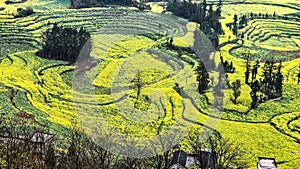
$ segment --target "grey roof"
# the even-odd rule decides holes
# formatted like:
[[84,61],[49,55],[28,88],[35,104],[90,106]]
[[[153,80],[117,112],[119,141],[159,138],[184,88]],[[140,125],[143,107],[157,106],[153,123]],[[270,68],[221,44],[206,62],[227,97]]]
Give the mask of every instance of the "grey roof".
[[277,167],[275,159],[273,158],[258,157],[259,160],[257,166],[258,164],[257,168],[260,169],[277,169]]
[[53,139],[54,135],[45,133],[44,133],[37,132],[33,134],[30,140],[31,142],[38,143],[45,143]]
[[175,164],[179,164],[184,167],[185,167],[188,154],[182,150],[177,150],[179,151],[174,152],[172,156],[172,159],[170,165],[171,166]]

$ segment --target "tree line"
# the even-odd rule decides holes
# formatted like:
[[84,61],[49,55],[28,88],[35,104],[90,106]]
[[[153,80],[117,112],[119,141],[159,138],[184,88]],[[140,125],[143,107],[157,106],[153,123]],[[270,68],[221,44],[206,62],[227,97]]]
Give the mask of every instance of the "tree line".
[[[228,23],[226,25],[233,33],[233,34],[237,36],[238,34],[238,30],[242,29],[247,26],[249,21],[255,19],[270,19],[281,18],[286,19],[288,18],[284,16],[282,17],[277,15],[275,11],[273,14],[264,13],[266,14],[260,13],[256,14],[252,12],[251,12],[247,14],[243,14],[239,16],[236,14],[234,14],[233,21],[234,22]],[[240,34],[241,38],[244,38],[244,33],[242,33]]]
[[105,6],[110,4],[119,5],[131,5],[133,4],[133,0],[70,0],[70,4],[72,8],[83,8],[90,7],[101,6]]
[[[82,27],[78,30],[75,28],[66,28],[62,26],[57,26],[59,25],[55,22],[52,28],[52,29],[47,30],[44,35],[43,37],[44,41],[42,45],[42,49],[41,50],[37,52],[37,55],[43,58],[67,61],[71,63],[73,63],[77,61],[79,55],[82,54],[81,59],[84,57],[89,57],[89,55],[91,51],[91,42],[90,40],[91,36],[89,32],[87,31]],[[83,49],[84,45],[86,47]]]

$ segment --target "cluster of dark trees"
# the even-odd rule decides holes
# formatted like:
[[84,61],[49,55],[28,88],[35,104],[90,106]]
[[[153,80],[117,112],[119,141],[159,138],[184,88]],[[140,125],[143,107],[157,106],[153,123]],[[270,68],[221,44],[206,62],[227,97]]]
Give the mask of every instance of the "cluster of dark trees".
[[216,48],[219,44],[219,40],[218,35],[223,33],[222,27],[220,21],[219,23],[219,19],[221,16],[221,11],[222,1],[220,0],[216,10],[213,9],[213,5],[212,4],[208,5],[205,0],[201,3],[194,3],[190,1],[188,2],[184,0],[183,2],[178,2],[180,1],[173,0],[168,3],[167,10],[173,12],[174,15],[188,19],[191,21],[196,22],[200,24],[200,30],[204,32],[208,37]]
[[85,57],[89,57],[89,55],[91,51],[91,44],[90,37],[91,39],[90,33],[86,31],[82,26],[79,31],[75,28],[65,28],[61,26],[59,27],[57,23],[54,23],[53,28],[46,31],[44,35],[44,39],[45,39],[41,50],[37,52],[37,55],[44,58],[49,59],[61,60],[66,61],[67,61],[71,63],[77,62],[76,61],[80,53],[81,60]]
[[119,5],[131,5],[133,4],[133,0],[70,0],[71,4],[71,7],[74,8],[83,8],[90,7],[101,6],[105,6],[110,4]]
[[27,7],[26,9],[20,8],[17,9],[17,14],[14,15],[14,18],[24,17],[35,14],[35,13],[31,7]]
[[[262,66],[263,72],[263,73],[260,79],[257,79],[258,68],[260,67],[260,62],[256,61],[255,65],[251,68],[250,62],[251,64],[250,57],[246,57],[246,62],[245,83],[249,85],[251,88],[251,92],[250,94],[252,99],[251,108],[252,109],[256,108],[258,104],[266,101],[272,99],[278,98],[282,96],[283,88],[283,82],[284,78],[282,73],[281,71],[282,65],[282,61],[279,62],[277,66],[274,61],[266,61],[263,67]],[[252,79],[250,83],[249,81],[251,72],[252,74]]]
[[235,66],[234,68],[232,60],[230,63],[226,60],[224,62],[224,59],[221,55],[220,57],[220,61],[221,61],[219,66],[222,66],[224,70],[225,73],[234,73],[235,71]]

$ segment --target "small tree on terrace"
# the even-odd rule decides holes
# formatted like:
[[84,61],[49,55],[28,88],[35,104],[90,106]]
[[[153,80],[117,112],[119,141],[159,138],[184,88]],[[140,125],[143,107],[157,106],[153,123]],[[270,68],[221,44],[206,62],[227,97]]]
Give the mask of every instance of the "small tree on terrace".
[[142,79],[142,73],[139,69],[137,72],[137,73],[132,81],[131,81],[134,85],[135,88],[136,86],[137,92],[136,100],[138,100],[140,95],[141,91],[142,88],[145,84]]
[[231,86],[232,86],[233,94],[234,98],[233,101],[235,105],[237,103],[237,99],[241,94],[241,81],[239,80],[235,80],[237,81],[233,82]]
[[248,54],[244,54],[244,58],[246,59],[245,64],[246,64],[245,79],[245,83],[248,84],[249,84],[250,71],[251,67],[251,58],[250,53],[246,53]]
[[199,64],[196,70],[197,77],[196,81],[197,79],[198,85],[198,90],[200,94],[203,94],[206,89],[208,89],[209,79],[209,75],[203,63],[199,63]]

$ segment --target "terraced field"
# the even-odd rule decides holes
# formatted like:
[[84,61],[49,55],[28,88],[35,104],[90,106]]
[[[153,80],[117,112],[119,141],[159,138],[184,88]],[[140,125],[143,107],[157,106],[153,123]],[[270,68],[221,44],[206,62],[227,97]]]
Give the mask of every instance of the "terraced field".
[[297,9],[284,6],[281,6],[282,2],[278,3],[280,5],[276,5],[265,3],[261,1],[260,1],[256,3],[240,4],[224,4],[222,9],[223,14],[227,15],[242,14],[246,14],[251,13],[251,12],[256,14],[260,13],[265,14],[271,14],[271,15],[275,12],[279,15],[286,15],[295,13],[299,12],[299,8]]
[[[183,34],[184,30],[180,30],[173,29],[173,32],[169,30],[180,26],[174,24],[174,20],[170,17],[158,19],[158,15],[154,13],[147,14],[126,8],[118,7],[114,9],[100,8],[93,9],[73,10],[56,10],[55,13],[49,12],[38,13],[34,15],[25,18],[11,19],[2,19],[0,23],[1,33],[0,31],[0,36],[2,40],[1,49],[5,52],[1,52],[2,57],[9,53],[21,51],[27,48],[30,49],[39,49],[41,45],[41,37],[42,33],[52,26],[55,21],[61,25],[73,27],[83,27],[90,32],[95,34],[97,33],[101,33],[101,29],[106,31],[104,32],[108,34],[118,31],[123,33],[120,26],[128,28],[130,31],[137,27],[139,32],[126,32],[132,34],[144,34],[148,31],[154,31],[153,33],[161,34],[162,35]],[[129,24],[128,22],[133,20],[133,18],[140,18],[136,25],[135,23]],[[150,20],[154,21],[145,26],[138,24],[140,22],[147,22]],[[118,20],[112,23],[110,21],[118,19]],[[161,25],[160,29],[155,29],[160,25]],[[111,24],[105,27],[109,23]],[[126,31],[126,29],[122,30]]]
[[240,32],[245,34],[246,40],[248,40],[255,44],[257,46],[268,49],[281,50],[299,50],[300,24],[296,21],[289,21],[277,19],[256,19],[251,21],[250,21],[246,27],[240,31]]
[[[33,49],[39,49],[41,45],[41,39],[39,36],[55,22],[68,26],[74,27],[83,25],[88,30],[94,34],[93,37],[94,48],[92,55],[95,62],[98,62],[99,66],[93,67],[91,72],[84,72],[80,69],[81,63],[75,64],[78,69],[74,73],[80,80],[72,86],[73,73],[65,75],[64,73],[72,71],[75,67],[63,62],[53,61],[48,61],[43,59],[37,58],[35,54],[36,50],[24,52],[18,52],[7,50],[2,53],[3,57],[1,61],[1,83],[5,84],[5,88],[13,88],[23,95],[23,101],[16,104],[18,110],[34,115],[36,121],[44,125],[48,124],[54,132],[58,132],[62,134],[61,128],[67,129],[72,127],[71,122],[77,119],[79,114],[75,114],[74,103],[78,112],[85,113],[95,111],[106,112],[105,117],[114,123],[117,131],[124,131],[124,126],[128,125],[128,121],[122,117],[125,115],[116,115],[117,109],[115,104],[115,100],[121,104],[125,104],[124,98],[135,104],[142,109],[149,109],[149,105],[143,102],[139,103],[134,101],[134,89],[130,88],[125,95],[117,93],[113,96],[108,93],[113,83],[119,83],[133,76],[136,71],[144,68],[143,63],[148,60],[150,68],[143,73],[153,75],[153,79],[148,80],[149,86],[143,90],[143,97],[153,100],[157,100],[159,111],[155,107],[150,109],[153,117],[154,123],[149,123],[141,125],[140,123],[132,123],[132,131],[133,135],[142,136],[146,134],[154,135],[157,132],[155,128],[162,124],[167,126],[173,124],[180,111],[180,102],[179,95],[172,89],[176,81],[174,77],[179,69],[170,57],[174,54],[164,54],[169,61],[170,66],[159,60],[157,55],[160,51],[154,47],[165,40],[156,42],[146,37],[137,35],[144,34],[157,34],[167,36],[184,35],[186,31],[186,27],[176,18],[167,16],[156,19],[159,15],[152,13],[144,13],[124,8],[112,9],[98,8],[93,9],[62,11],[50,16],[50,13],[39,13],[32,16],[21,19],[4,19],[1,23],[1,40],[9,45],[11,48],[19,50],[28,50],[32,48],[18,48],[18,46],[30,45]],[[121,66],[118,64],[122,64],[130,72],[121,72],[127,75],[122,77],[126,79],[118,79],[114,82],[116,69]],[[159,96],[151,95],[153,89],[164,91],[166,94],[163,100]],[[182,74],[189,74],[184,71],[191,71],[188,68],[184,69],[185,64],[181,64]],[[89,87],[92,86],[92,89],[84,86],[86,82],[82,82],[81,79],[87,79]],[[155,69],[150,69],[152,64],[162,66]],[[128,67],[133,63],[143,67]],[[94,121],[84,120],[82,122],[93,122],[97,124],[97,117]],[[126,58],[134,57],[136,59],[126,60]],[[15,53],[5,57],[6,53]],[[140,118],[141,113],[134,115]],[[79,90],[73,92],[72,87]],[[136,17],[141,18],[136,23]],[[86,77],[82,77],[85,73],[89,75]],[[160,112],[161,116],[153,112]],[[101,92],[93,97],[94,93]],[[131,30],[139,30],[135,33]],[[156,76],[161,73],[161,77]],[[165,70],[162,73],[160,69]],[[68,84],[64,83],[69,80]],[[110,35],[111,39],[107,39]]]
[[240,34],[244,34],[244,38],[241,40],[240,44],[230,50],[231,54],[237,57],[241,57],[243,53],[251,52],[256,58],[261,59],[287,60],[292,60],[300,57],[300,50],[299,41],[300,37],[299,32],[299,25],[297,21],[286,20],[278,19],[256,19],[249,21],[248,26],[238,31]]
[[[174,37],[174,45],[182,47],[190,47],[196,43],[194,32],[198,25],[194,23],[188,23],[184,20],[167,15],[149,12],[143,12],[136,9],[121,7],[78,9],[63,9],[66,5],[64,0],[54,11],[48,11],[47,5],[51,10],[56,1],[43,1],[33,0],[23,4],[29,6],[38,1],[33,7],[38,12],[31,16],[15,19],[5,11],[0,11],[0,46],[1,50],[0,73],[0,113],[6,113],[16,114],[23,112],[33,115],[36,122],[50,127],[52,133],[56,133],[58,137],[58,147],[65,148],[66,136],[67,131],[73,127],[73,123],[81,123],[82,128],[95,139],[99,139],[95,133],[101,129],[109,126],[120,133],[125,133],[138,138],[149,138],[172,127],[181,130],[183,136],[192,127],[198,127],[202,129],[215,130],[223,136],[233,139],[246,150],[246,156],[252,168],[256,168],[257,156],[275,157],[280,168],[300,167],[300,151],[299,142],[300,138],[299,127],[300,109],[298,105],[300,98],[300,87],[297,83],[297,75],[299,71],[300,59],[296,59],[299,53],[299,25],[297,21],[262,19],[252,20],[245,28],[239,31],[245,33],[245,39],[234,42],[227,42],[229,36],[235,38],[225,24],[233,16],[228,16],[222,23],[226,34],[221,37],[222,42],[228,43],[221,48],[216,57],[220,54],[227,60],[233,60],[237,72],[228,75],[230,81],[244,78],[245,66],[244,61],[240,56],[243,51],[250,49],[254,53],[259,50],[268,50],[280,58],[287,58],[283,64],[284,86],[283,98],[279,100],[271,100],[262,104],[256,109],[248,112],[251,101],[250,94],[250,88],[242,81],[242,94],[238,99],[238,104],[233,104],[230,99],[232,94],[231,90],[225,90],[225,112],[219,112],[209,104],[213,99],[211,90],[205,95],[198,95],[194,71],[197,64],[197,58],[186,55],[179,57],[177,52],[162,47],[169,37]],[[90,60],[83,62],[78,62],[73,65],[61,61],[47,60],[38,57],[34,54],[41,46],[43,32],[52,26],[53,22],[72,27],[84,27],[92,33],[92,41],[93,47]],[[280,15],[300,12],[295,9],[259,4],[255,7],[250,4],[224,5],[223,12],[231,15],[241,9],[257,12],[263,12],[276,10]],[[137,100],[137,90],[132,81],[137,75],[139,71],[144,84],[139,100]],[[175,82],[181,89],[180,93],[174,89]],[[264,54],[256,56],[264,59]],[[186,149],[184,142],[181,147]]]

